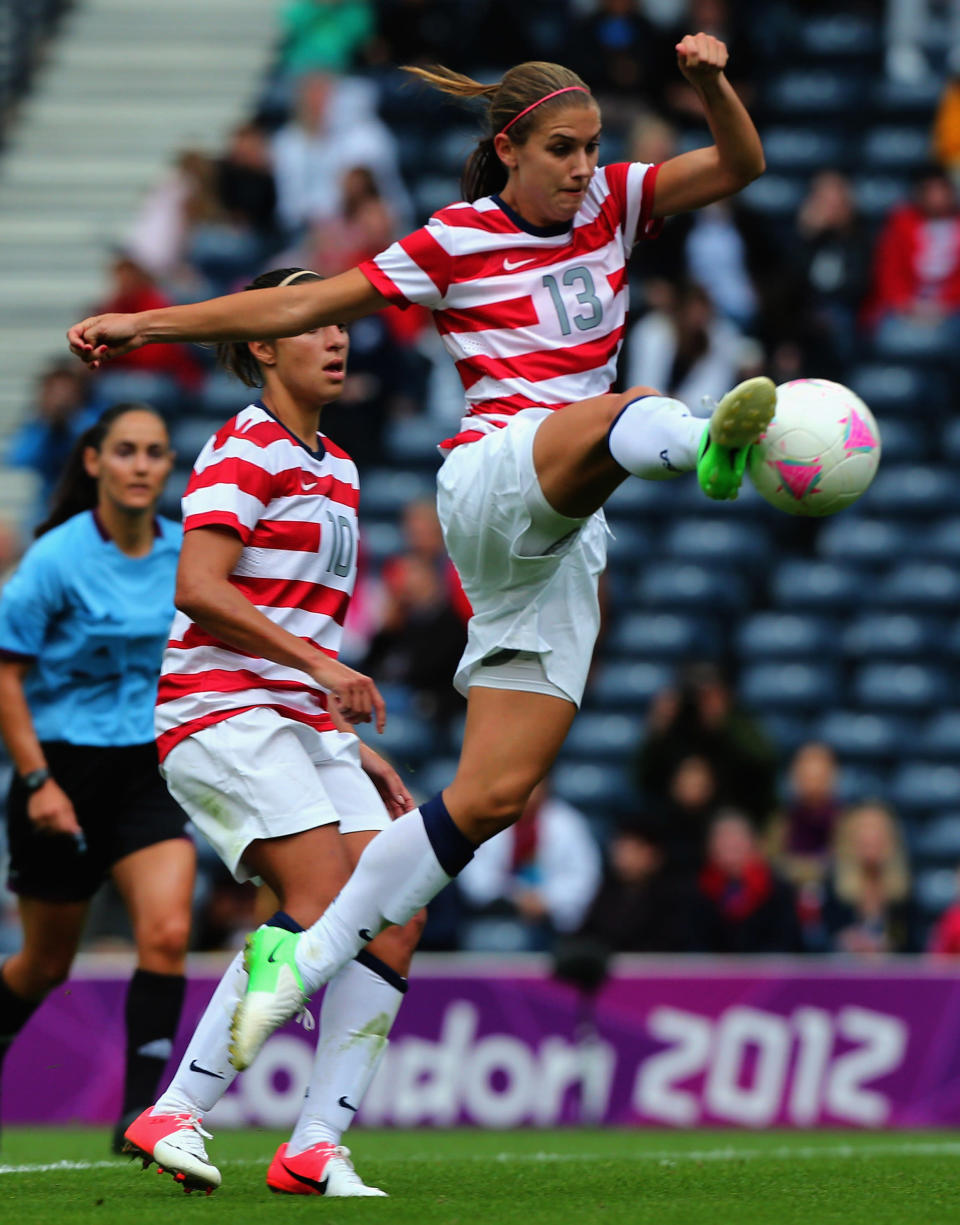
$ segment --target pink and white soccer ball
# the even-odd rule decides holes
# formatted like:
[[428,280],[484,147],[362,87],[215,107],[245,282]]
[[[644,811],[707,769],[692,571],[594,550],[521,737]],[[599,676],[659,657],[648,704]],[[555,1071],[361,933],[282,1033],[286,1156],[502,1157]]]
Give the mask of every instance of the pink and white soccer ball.
[[815,378],[794,380],[777,387],[777,406],[773,421],[751,451],[748,471],[758,492],[773,506],[790,514],[819,517],[833,514],[852,504],[866,491],[875,476],[881,456],[881,440],[877,424],[867,405],[849,388],[831,381]]

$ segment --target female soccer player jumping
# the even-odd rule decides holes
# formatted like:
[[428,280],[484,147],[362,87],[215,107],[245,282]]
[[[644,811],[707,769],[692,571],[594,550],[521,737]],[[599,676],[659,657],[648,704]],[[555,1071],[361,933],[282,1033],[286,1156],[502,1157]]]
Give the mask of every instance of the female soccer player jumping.
[[[313,923],[344,884],[367,843],[414,804],[393,768],[354,735],[343,716],[326,708],[323,690],[341,692],[352,710],[372,710],[382,726],[383,702],[371,681],[336,661],[341,629],[356,576],[358,491],[356,467],[319,429],[322,407],[341,396],[349,341],[343,327],[334,323],[291,338],[221,346],[220,360],[248,386],[263,386],[263,392],[208,441],[197,460],[183,499],[184,534],[175,599],[179,610],[171,628],[157,695],[156,728],[161,767],[169,789],[239,881],[259,876],[276,892],[281,908],[261,930],[275,940]],[[289,1142],[280,1146],[266,1174],[270,1190],[294,1194],[383,1195],[360,1180],[339,1140],[362,1102],[406,989],[406,976],[422,923],[413,921],[386,931],[340,970],[324,993],[315,1066],[300,1116]],[[202,1118],[226,1092],[236,1073],[229,1063],[230,1019],[247,982],[240,953],[222,978],[167,1089],[126,1131],[129,1149],[169,1171],[186,1189],[219,1187],[221,1174],[206,1156]],[[316,273],[282,268],[259,276],[249,288],[252,299],[272,286],[316,282]]]
[[[599,110],[585,83],[562,65],[523,63],[489,87],[447,70],[410,70],[447,93],[488,100],[491,135],[481,141],[464,168],[464,201],[442,209],[423,227],[373,259],[329,281],[135,315],[87,318],[68,332],[72,350],[89,363],[159,340],[215,340],[285,335],[413,302],[428,306],[464,383],[468,408],[459,433],[442,444],[438,505],[446,543],[474,612],[455,684],[469,696],[466,729],[456,777],[442,793],[399,818],[367,847],[347,885],[313,929],[278,942],[256,933],[248,942],[249,988],[235,1015],[233,1059],[239,1068],[249,1064],[268,1034],[387,924],[403,924],[461,870],[477,845],[517,820],[531,791],[553,763],[581,699],[599,621],[597,580],[606,560],[602,504],[628,475],[658,479],[694,469],[708,497],[735,497],[750,447],[774,415],[775,389],[769,379],[752,379],[723,396],[706,428],[681,404],[645,387],[611,395],[627,307],[626,261],[636,240],[654,236],[661,218],[730,196],[763,172],[763,153],[756,129],[723,73],[727,48],[709,35],[687,35],[677,46],[679,68],[701,97],[714,144],[661,163],[598,166]],[[370,710],[333,686],[334,702],[351,718],[368,718]]]

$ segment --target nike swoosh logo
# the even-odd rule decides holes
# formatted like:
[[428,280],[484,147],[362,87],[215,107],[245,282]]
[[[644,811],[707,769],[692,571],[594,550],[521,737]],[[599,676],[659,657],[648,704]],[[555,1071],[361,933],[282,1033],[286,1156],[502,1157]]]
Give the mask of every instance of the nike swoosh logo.
[[315,479],[309,481],[305,478],[302,478],[301,484],[304,491],[310,491],[317,487],[319,480]]
[[346,1108],[352,1112],[357,1112],[358,1108],[350,1104],[344,1095],[338,1099],[338,1103],[342,1108]]
[[535,257],[515,261],[505,258],[503,262],[504,269],[508,271],[518,268],[530,263],[535,262]]
[[198,1065],[194,1059],[189,1066],[191,1071],[209,1076],[215,1078],[224,1079],[224,1075],[204,1068]]
[[368,929],[363,928],[358,930],[358,935],[366,942],[372,941],[373,937]]
[[282,941],[272,950],[267,959],[268,963],[275,964],[275,958],[274,954],[282,947]]
[[298,1182],[314,1189],[321,1195],[325,1194],[328,1180],[318,1181],[305,1176],[300,1175],[290,1168],[285,1161],[281,1161],[281,1164],[288,1175]]

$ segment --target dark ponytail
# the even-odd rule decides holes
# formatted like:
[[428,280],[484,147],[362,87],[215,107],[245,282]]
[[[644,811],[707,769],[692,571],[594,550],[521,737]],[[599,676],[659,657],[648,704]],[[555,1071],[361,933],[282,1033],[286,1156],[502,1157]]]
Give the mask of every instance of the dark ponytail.
[[150,404],[131,401],[116,404],[105,410],[94,424],[84,431],[75,442],[53,493],[50,511],[46,519],[35,528],[34,537],[38,538],[65,521],[82,512],[96,507],[99,499],[98,481],[87,472],[84,461],[84,454],[87,448],[92,448],[99,452],[110,429],[119,418],[130,412],[148,412],[162,420],[160,415]]
[[508,127],[510,139],[514,145],[523,145],[543,115],[553,109],[577,104],[597,106],[587,86],[577,74],[561,65],[540,61],[530,61],[511,68],[499,82],[485,85],[461,73],[439,66],[426,69],[408,65],[403,69],[446,94],[465,99],[481,98],[486,100],[489,134],[481,140],[468,159],[461,176],[461,190],[465,200],[470,201],[500,192],[507,183],[508,173],[494,148],[494,136]]
[[[263,375],[260,367],[250,350],[248,341],[222,342],[216,345],[216,357],[219,365],[249,387],[259,387],[263,385]],[[301,282],[305,280],[320,280],[325,279],[313,271],[296,268],[281,268],[262,273],[244,287],[245,291],[263,288],[273,288]]]

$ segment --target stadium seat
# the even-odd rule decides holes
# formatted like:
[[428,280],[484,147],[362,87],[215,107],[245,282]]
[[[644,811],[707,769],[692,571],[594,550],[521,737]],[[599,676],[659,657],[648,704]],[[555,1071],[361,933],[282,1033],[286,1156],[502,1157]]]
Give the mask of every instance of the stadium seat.
[[836,621],[814,614],[796,614],[781,612],[760,612],[750,616],[739,625],[736,635],[737,649],[743,660],[773,657],[784,659],[802,659],[827,658],[837,654],[839,647],[839,629]]
[[957,899],[957,872],[949,868],[935,868],[918,873],[915,882],[914,892],[918,906],[928,917],[933,918],[938,916]]
[[863,496],[863,507],[876,516],[932,515],[945,513],[959,505],[960,497],[955,476],[944,466],[913,464],[881,464],[874,482]]
[[871,663],[863,666],[855,676],[852,687],[852,696],[859,706],[868,710],[903,711],[918,712],[930,709],[950,699],[952,687],[941,669],[932,665]]
[[632,755],[643,736],[645,723],[643,719],[636,715],[583,711],[576,718],[563,746],[562,760],[578,759],[590,761],[623,763]]
[[787,760],[799,747],[812,739],[810,720],[804,715],[768,710],[763,713],[763,729],[777,749],[782,760]]
[[712,568],[691,563],[662,562],[648,565],[635,586],[635,596],[640,604],[655,608],[695,611],[717,611],[743,607],[747,600],[747,589],[742,579],[725,568]]
[[552,791],[592,819],[605,820],[610,816],[629,809],[636,803],[636,795],[622,766],[591,764],[583,762],[562,762],[553,768],[550,778]]
[[389,713],[383,734],[379,734],[368,724],[358,725],[357,731],[360,736],[379,752],[388,757],[400,770],[409,763],[417,763],[431,756],[434,749],[434,738],[431,726],[419,715],[394,711]]
[[722,518],[683,519],[672,524],[663,537],[664,551],[683,560],[709,562],[725,562],[737,567],[752,567],[765,565],[768,561],[771,546],[768,533],[761,525]]
[[804,178],[765,174],[746,187],[740,194],[740,198],[753,211],[772,217],[792,218],[802,202],[805,194]]
[[942,650],[946,633],[945,622],[904,612],[863,613],[843,630],[842,645],[844,654],[856,659],[912,659],[935,655]]
[[902,523],[892,520],[869,519],[856,515],[838,515],[824,523],[817,540],[818,552],[825,557],[838,562],[851,562],[858,565],[873,565],[885,563],[903,553],[908,530]]
[[178,466],[191,468],[203,447],[214,432],[214,425],[209,419],[194,417],[187,417],[174,425],[171,431],[171,445],[176,453]]
[[943,86],[939,73],[929,72],[916,80],[900,81],[880,74],[874,83],[871,93],[873,106],[876,110],[902,114],[915,113],[920,121],[926,123],[935,111]]
[[886,450],[885,413],[905,414],[909,417],[925,416],[924,406],[932,398],[936,388],[936,382],[931,380],[927,372],[914,366],[889,362],[864,363],[852,369],[847,379],[850,386],[868,405],[878,418],[886,460],[896,457]]
[[[881,320],[873,336],[873,353],[881,359],[891,360],[922,361],[937,360],[948,361],[951,357],[951,342],[947,329],[925,320],[918,320],[902,316],[887,316]],[[923,406],[918,404],[917,408],[921,411]]]
[[429,415],[412,416],[389,421],[386,427],[384,437],[385,450],[388,457],[401,464],[427,464],[438,467],[440,460],[437,444],[444,435],[443,428]]
[[881,770],[854,763],[844,763],[838,773],[836,789],[836,796],[840,803],[847,806],[884,798],[887,790],[887,781],[885,773]]
[[430,798],[450,785],[456,773],[458,762],[457,756],[431,756],[429,760],[424,761],[416,772],[406,779],[416,799],[422,801]]
[[909,197],[910,187],[908,180],[885,173],[856,175],[853,183],[855,199],[859,211],[866,220],[881,223],[892,209]]
[[798,39],[797,51],[801,54],[819,60],[841,57],[862,62],[863,57],[877,50],[879,42],[879,31],[876,23],[859,14],[843,11],[829,14],[812,16],[798,24],[796,32]]
[[860,145],[858,152],[861,165],[865,168],[876,170],[888,169],[896,173],[921,167],[928,163],[930,158],[930,140],[929,121],[921,124],[897,125],[879,124],[868,130]]
[[409,502],[424,498],[432,499],[435,495],[435,482],[430,476],[416,472],[384,468],[367,469],[364,474],[362,484],[361,517],[368,515],[387,517],[400,513]]
[[954,865],[960,864],[960,811],[939,813],[916,827],[916,831],[911,841],[914,856],[927,862],[928,867],[933,860]]
[[758,710],[771,710],[816,712],[834,701],[838,691],[838,676],[835,669],[824,664],[793,661],[755,664],[745,669],[741,676],[739,691],[744,702],[748,707]]
[[830,70],[825,68],[787,70],[774,76],[767,84],[764,95],[765,104],[774,113],[796,117],[812,115],[840,115],[857,108],[862,83],[847,72]]
[[844,159],[845,143],[840,132],[835,128],[776,126],[766,128],[763,135],[764,154],[769,170],[774,173],[810,173],[826,164],[838,164]]
[[587,695],[591,708],[601,707],[605,710],[642,710],[654,695],[670,685],[674,679],[674,669],[667,664],[633,660],[607,660],[594,670],[588,683]]
[[179,521],[181,517],[181,499],[185,490],[190,474],[190,469],[177,467],[170,475],[158,503],[158,511],[160,515]]
[[960,417],[943,423],[942,446],[943,458],[955,462],[960,461]]
[[380,520],[367,516],[360,519],[360,555],[378,567],[388,558],[404,551],[407,545],[401,523],[395,518]]
[[840,565],[829,561],[812,561],[794,559],[781,562],[772,573],[771,592],[774,604],[786,610],[820,611],[825,613],[842,611],[852,607],[862,600],[864,589],[864,575],[849,564]]
[[932,435],[936,432],[928,426],[933,424],[921,420],[889,415],[885,412],[879,422],[882,447],[883,463],[909,463],[922,462],[932,459],[937,460],[941,458],[932,442]]
[[811,729],[813,738],[831,746],[841,760],[851,760],[867,762],[889,762],[901,750],[907,731],[906,721],[894,715],[887,715],[871,712],[861,712],[844,709],[837,709],[827,712]]
[[97,396],[109,404],[132,401],[147,403],[165,416],[175,416],[192,408],[194,401],[193,396],[182,389],[175,379],[167,375],[137,370],[107,369],[100,374],[96,383]]
[[915,535],[915,539],[911,541],[910,556],[920,557],[948,562],[954,567],[960,560],[960,517],[954,515],[935,522]]
[[225,421],[242,409],[257,393],[253,393],[245,387],[233,376],[221,371],[217,371],[207,376],[199,396],[199,408],[206,415]]
[[877,582],[871,593],[876,603],[883,607],[903,608],[918,611],[951,613],[960,608],[960,577],[955,566],[932,562],[921,562],[906,562],[892,569]]
[[677,613],[657,613],[631,612],[619,619],[604,642],[604,647],[614,654],[636,658],[649,658],[653,660],[696,658],[715,658],[721,647],[721,637],[716,623],[694,616]]
[[664,483],[634,479],[627,479],[617,488],[605,504],[605,512],[609,518],[612,530],[616,533],[618,520],[642,517],[662,511],[663,505],[661,496]]
[[623,522],[612,529],[613,534],[607,537],[607,547],[608,565],[612,568],[631,573],[644,562],[651,552],[651,543],[649,534],[636,524]]
[[917,731],[911,742],[911,752],[916,755],[948,762],[960,762],[960,709],[955,708],[936,711]]

